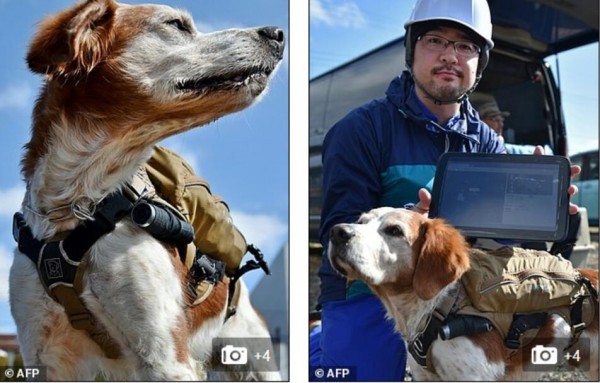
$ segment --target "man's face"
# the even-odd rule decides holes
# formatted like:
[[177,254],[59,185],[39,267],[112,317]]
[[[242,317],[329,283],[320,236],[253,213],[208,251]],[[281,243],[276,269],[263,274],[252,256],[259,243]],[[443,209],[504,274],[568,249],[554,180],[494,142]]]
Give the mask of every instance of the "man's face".
[[[468,57],[457,53],[451,42],[442,52],[434,51],[427,48],[422,38],[415,44],[413,64],[412,68],[414,79],[418,86],[417,91],[420,96],[425,96],[420,92],[424,89],[430,95],[441,101],[455,101],[475,84],[478,56]],[[472,42],[466,33],[458,29],[447,27],[440,27],[429,31],[424,35],[435,35],[453,41]]]
[[488,118],[483,118],[482,121],[484,122],[494,130],[497,134],[501,136],[503,132],[504,121],[504,117],[501,115],[495,115],[497,116],[486,117]]

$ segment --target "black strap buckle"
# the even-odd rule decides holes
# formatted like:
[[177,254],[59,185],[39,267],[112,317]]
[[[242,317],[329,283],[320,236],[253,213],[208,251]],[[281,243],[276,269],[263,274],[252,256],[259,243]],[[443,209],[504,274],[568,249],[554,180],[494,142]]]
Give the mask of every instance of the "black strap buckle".
[[228,313],[226,317],[226,321],[230,317],[235,314],[236,308],[232,305],[232,301],[235,291],[235,287],[238,281],[243,275],[249,271],[261,268],[266,275],[271,275],[268,265],[264,259],[263,253],[253,244],[249,244],[247,247],[247,251],[254,256],[255,260],[251,260],[247,261],[245,265],[238,269],[234,276],[230,280],[228,296]]
[[547,321],[548,317],[548,313],[544,312],[539,313],[525,314],[515,314],[509,330],[504,342],[505,346],[510,349],[517,349],[521,347],[521,336],[528,330],[542,327]]
[[225,263],[212,259],[198,251],[195,259],[189,273],[194,283],[204,280],[214,284],[222,280],[225,274]]
[[424,367],[428,366],[427,365],[427,357],[428,347],[425,347],[423,343],[423,333],[421,333],[413,340],[408,344],[408,349],[410,353],[418,364]]
[[433,342],[437,339],[440,328],[443,322],[437,315],[432,315],[424,331],[422,332],[409,343],[408,348],[409,351],[420,366],[427,367],[427,358],[428,352]]
[[247,251],[255,257],[255,261],[249,260],[243,268],[247,267],[249,271],[260,267],[266,275],[270,275],[271,273],[268,265],[264,259],[264,256],[260,249],[258,249],[254,244],[249,244],[247,247]]

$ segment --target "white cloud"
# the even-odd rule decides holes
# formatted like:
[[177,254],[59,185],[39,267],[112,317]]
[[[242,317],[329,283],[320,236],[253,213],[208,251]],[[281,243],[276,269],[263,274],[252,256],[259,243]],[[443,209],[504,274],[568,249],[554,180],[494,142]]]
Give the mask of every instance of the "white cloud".
[[0,90],[0,109],[14,109],[12,108],[20,109],[29,108],[35,97],[35,91],[33,87],[25,83],[15,84],[9,85]]
[[20,209],[23,199],[25,192],[25,186],[15,186],[8,189],[0,190],[0,217],[12,217],[13,214]]
[[262,251],[265,256],[269,255],[273,257],[277,254],[287,239],[288,228],[287,223],[283,222],[274,216],[262,214],[251,214],[238,211],[232,211],[231,214],[235,224],[243,234],[248,243],[254,244]]
[[7,250],[4,246],[0,246],[0,265],[3,265],[0,268],[0,302],[4,303],[8,303],[8,283],[10,266],[12,263],[13,255],[11,251]]
[[324,0],[310,0],[310,22],[321,23],[331,27],[358,28],[364,27],[367,23],[367,20],[365,16],[358,6],[353,2],[339,2],[334,4],[333,2]]
[[[277,217],[263,214],[251,214],[238,211],[232,211],[231,214],[235,224],[243,234],[249,244],[254,244],[264,254],[266,262],[271,266],[287,240],[288,227],[286,223],[280,221]],[[261,271],[245,273],[243,279],[251,292],[264,275]],[[246,260],[252,259],[250,255],[246,255]],[[242,264],[246,263],[243,260]]]

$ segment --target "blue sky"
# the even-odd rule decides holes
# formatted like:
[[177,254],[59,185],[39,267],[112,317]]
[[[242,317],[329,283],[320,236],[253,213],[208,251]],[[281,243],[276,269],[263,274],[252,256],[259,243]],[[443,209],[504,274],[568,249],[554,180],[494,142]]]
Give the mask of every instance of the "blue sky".
[[[306,91],[299,82],[310,77],[301,61],[292,64],[301,71],[293,72],[292,85],[297,90],[292,93],[292,131],[288,133],[288,62],[286,57],[275,77],[269,92],[259,103],[244,111],[224,118],[210,125],[168,140],[166,144],[183,154],[192,164],[200,175],[208,179],[214,192],[224,197],[230,204],[235,220],[250,241],[259,245],[268,259],[272,259],[288,239],[288,134],[294,143],[306,144],[308,101],[294,98]],[[14,247],[10,229],[12,213],[20,207],[23,191],[19,168],[22,147],[29,138],[31,109],[42,79],[29,73],[24,62],[27,45],[40,18],[73,4],[75,0],[0,0],[0,51],[4,53],[0,65],[0,161],[4,169],[0,176],[0,332],[12,332],[13,326],[7,303],[7,277]],[[309,60],[311,76],[320,74],[404,34],[403,24],[409,15],[414,0],[310,0],[311,22],[298,18],[301,9],[296,8],[290,13],[295,32],[306,34],[309,26],[310,58],[303,42],[304,36],[292,35],[292,39],[303,51],[290,51],[295,60]],[[598,147],[598,43],[559,55],[563,103],[571,153]],[[159,2],[187,9],[192,13],[200,30],[209,31],[232,27],[248,27],[262,25],[276,25],[282,27],[289,39],[287,0],[226,0],[206,2],[197,0],[153,0],[141,1],[125,0],[129,3]],[[294,147],[291,182],[299,190],[292,189],[292,214],[300,220],[293,225],[303,225],[307,221],[307,186],[295,181],[306,179],[307,150]],[[292,261],[305,262],[304,246],[290,249]],[[248,285],[254,285],[260,274],[256,271],[249,274]],[[292,7],[308,6],[308,2],[293,0]],[[299,277],[295,279],[303,286],[306,282]],[[293,243],[304,245],[303,237]],[[555,67],[554,57],[548,61]],[[294,211],[299,206],[302,211]]]
[[[277,255],[288,240],[288,62],[287,53],[272,81],[269,91],[261,101],[245,111],[223,118],[209,125],[166,140],[165,145],[176,150],[186,158],[200,175],[208,180],[214,193],[224,197],[231,209],[234,221],[241,229],[248,241],[257,245],[270,261]],[[3,168],[0,177],[0,333],[15,332],[8,308],[8,271],[12,261],[14,244],[11,233],[12,214],[19,209],[24,190],[19,165],[23,146],[29,139],[31,110],[41,84],[41,78],[29,73],[24,60],[28,44],[34,32],[36,23],[43,17],[74,4],[75,0],[0,0],[0,51],[4,53],[0,65],[0,162]],[[198,30],[205,32],[223,29],[273,25],[282,28],[288,38],[288,3],[280,0],[255,0],[251,1],[225,0],[207,2],[190,0],[168,0],[144,1],[126,0],[127,3],[157,2],[188,10],[194,16]],[[252,288],[263,274],[259,271],[252,271],[244,278]]]
[[[415,0],[310,0],[310,77],[314,77],[405,34],[403,24],[410,15]],[[558,55],[564,115],[568,133],[569,153],[573,154],[590,149],[598,148],[598,42]],[[556,58],[552,56],[546,61],[556,70]]]

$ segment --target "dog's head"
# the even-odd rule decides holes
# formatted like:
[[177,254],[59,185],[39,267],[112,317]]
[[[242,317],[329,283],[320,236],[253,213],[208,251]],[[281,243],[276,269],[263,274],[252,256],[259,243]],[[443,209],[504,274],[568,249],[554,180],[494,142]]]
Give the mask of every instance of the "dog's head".
[[386,207],[372,210],[362,215],[355,224],[338,224],[331,229],[328,255],[333,268],[349,279],[361,279],[377,291],[386,290],[385,294],[413,293],[423,300],[430,300],[443,288],[460,277],[469,267],[468,245],[459,231],[440,219],[428,219],[420,214],[404,209],[395,209]]
[[[222,116],[245,108],[265,90],[269,79],[283,56],[284,38],[283,31],[272,26],[250,29],[232,29],[206,34],[198,32],[190,15],[186,12],[162,5],[133,5],[119,4],[112,0],[88,0],[46,19],[40,24],[27,55],[27,62],[31,70],[46,76],[46,87],[36,108],[36,115],[58,114],[69,123],[89,129],[80,119],[94,119],[105,130],[97,134],[124,136],[136,127],[145,131],[128,138],[139,141],[140,146],[212,121]],[[58,120],[53,116],[46,119]]]

